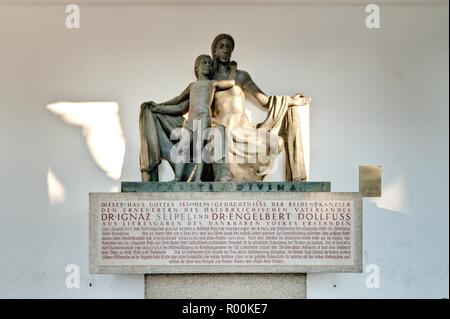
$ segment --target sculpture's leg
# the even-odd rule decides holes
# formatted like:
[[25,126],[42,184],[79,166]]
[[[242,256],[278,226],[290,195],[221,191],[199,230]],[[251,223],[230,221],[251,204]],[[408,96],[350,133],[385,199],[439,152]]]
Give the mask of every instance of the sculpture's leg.
[[204,118],[196,122],[196,127],[194,131],[192,136],[193,146],[193,160],[196,165],[195,181],[200,183],[204,170],[204,165],[206,160],[207,160],[204,156],[203,151],[208,149],[204,147],[206,146],[208,138],[208,131],[207,131],[211,124],[210,118]]
[[225,128],[219,125],[215,127],[214,133],[215,135],[214,139],[218,138],[222,140],[222,143],[214,143],[214,157],[219,159],[214,161],[213,164],[214,181],[231,181],[232,179],[231,173],[229,169],[229,163],[226,162],[227,142],[227,138],[228,138],[225,134]]
[[150,173],[150,181],[159,181],[159,177],[158,166],[156,166]]
[[201,180],[202,175],[204,166],[204,164],[202,161],[196,164],[195,179],[196,182],[200,182]]
[[142,182],[157,181],[159,180],[158,166],[155,166],[150,172],[147,170],[141,170],[141,176]]
[[146,182],[150,181],[150,173],[149,175],[148,171],[141,171],[141,176],[142,182]]

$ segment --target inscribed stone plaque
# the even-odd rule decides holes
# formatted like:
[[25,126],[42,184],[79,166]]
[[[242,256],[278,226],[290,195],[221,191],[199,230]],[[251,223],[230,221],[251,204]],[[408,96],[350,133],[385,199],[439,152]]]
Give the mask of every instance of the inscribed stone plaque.
[[157,273],[161,274],[182,273],[294,273],[317,272],[361,272],[362,202],[360,193],[301,193],[279,192],[268,193],[232,192],[200,193],[191,192],[165,193],[90,193],[90,273]]

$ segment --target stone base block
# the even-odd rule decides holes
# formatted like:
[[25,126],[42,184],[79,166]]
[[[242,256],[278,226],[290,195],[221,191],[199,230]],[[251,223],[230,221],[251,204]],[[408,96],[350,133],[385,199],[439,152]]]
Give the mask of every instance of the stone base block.
[[306,274],[182,274],[178,275],[145,275],[145,298],[148,299],[306,299]]

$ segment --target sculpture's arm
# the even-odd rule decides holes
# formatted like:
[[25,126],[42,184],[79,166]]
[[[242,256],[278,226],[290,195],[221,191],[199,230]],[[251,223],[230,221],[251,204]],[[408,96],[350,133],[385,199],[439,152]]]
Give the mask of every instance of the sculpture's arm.
[[167,115],[180,115],[180,116],[188,112],[189,108],[189,101],[188,99],[176,104],[171,105],[167,104],[160,104],[152,103],[150,107],[151,111],[157,113],[159,113]]
[[[244,71],[240,71],[241,75],[242,87],[245,93],[246,93],[255,99],[262,107],[266,108],[270,107],[268,105],[269,98],[256,84],[252,79],[248,73]],[[293,96],[287,96],[287,102],[288,106],[300,106],[308,104],[311,102],[311,98],[303,95],[303,93],[298,93]]]
[[190,94],[190,90],[193,83],[190,83],[186,89],[184,89],[182,93],[174,98],[171,99],[167,101],[161,103],[158,105],[173,105],[180,104],[182,101],[190,99],[189,98]]
[[237,81],[243,84],[241,84],[243,91],[254,99],[264,108],[268,108],[268,103],[269,97],[258,87],[249,74],[245,71],[240,71],[237,75]]

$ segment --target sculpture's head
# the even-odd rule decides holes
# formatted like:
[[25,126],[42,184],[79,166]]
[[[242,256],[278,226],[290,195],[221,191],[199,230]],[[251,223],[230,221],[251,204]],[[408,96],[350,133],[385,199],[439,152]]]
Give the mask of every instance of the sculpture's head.
[[195,61],[194,72],[197,78],[202,77],[210,78],[213,73],[213,63],[212,59],[209,55],[205,54],[201,54],[203,55],[198,56]]
[[233,52],[235,45],[234,39],[233,39],[231,35],[227,34],[218,34],[213,41],[211,48],[212,54],[213,59],[225,64],[230,62],[232,52]]

